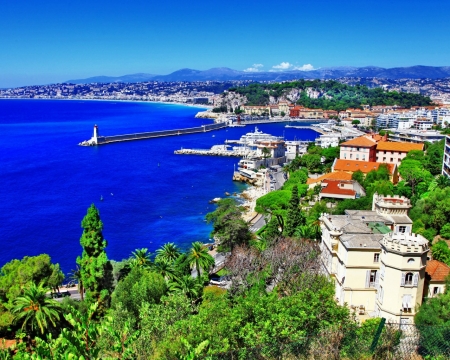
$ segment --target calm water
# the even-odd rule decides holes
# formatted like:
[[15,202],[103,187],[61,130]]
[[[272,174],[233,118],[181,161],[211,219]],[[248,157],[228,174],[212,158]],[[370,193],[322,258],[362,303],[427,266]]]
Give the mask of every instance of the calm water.
[[[207,202],[215,197],[222,197],[225,192],[238,192],[244,190],[244,185],[232,181],[233,167],[238,158],[174,155],[173,151],[182,148],[209,148],[228,139],[237,139],[246,132],[253,131],[253,127],[231,128],[214,132],[119,143],[96,147],[78,147],[79,142],[90,138],[94,124],[98,124],[101,134],[110,135],[197,126],[212,122],[193,118],[199,109],[183,106],[145,103],[39,100],[0,100],[0,129],[2,137],[0,143],[0,237],[1,241],[0,266],[14,258],[48,253],[54,262],[59,262],[64,272],[68,272],[75,267],[75,259],[82,251],[79,241],[82,232],[81,221],[91,202],[99,208],[104,227],[104,235],[108,242],[107,252],[110,259],[119,260],[128,257],[133,249],[146,247],[153,251],[166,242],[174,242],[186,249],[192,241],[208,241],[211,226],[204,221],[205,214],[214,208]],[[284,128],[284,124],[258,125],[261,130],[278,136],[285,134],[287,140],[299,139],[312,140],[318,135],[315,131]]]

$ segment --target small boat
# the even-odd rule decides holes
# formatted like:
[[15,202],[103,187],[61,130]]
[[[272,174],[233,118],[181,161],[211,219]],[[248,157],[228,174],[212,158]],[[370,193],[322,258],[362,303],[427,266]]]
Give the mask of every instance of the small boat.
[[103,201],[103,196],[101,194],[100,201]]

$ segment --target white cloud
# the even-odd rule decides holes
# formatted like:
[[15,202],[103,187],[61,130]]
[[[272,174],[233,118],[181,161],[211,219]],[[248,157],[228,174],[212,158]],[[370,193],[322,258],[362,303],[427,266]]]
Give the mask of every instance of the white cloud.
[[288,62],[281,62],[281,63],[272,67],[274,69],[282,70],[286,70],[292,67],[293,65]]
[[257,72],[261,71],[261,68],[265,65],[261,64],[253,64],[252,66],[248,68],[243,70],[245,72]]
[[310,64],[303,64],[305,65],[293,67],[293,71],[294,70],[309,71],[314,70],[316,69]]

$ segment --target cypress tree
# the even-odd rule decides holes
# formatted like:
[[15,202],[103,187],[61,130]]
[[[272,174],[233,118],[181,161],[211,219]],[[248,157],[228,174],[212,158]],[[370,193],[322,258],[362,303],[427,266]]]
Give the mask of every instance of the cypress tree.
[[285,236],[293,236],[297,228],[298,227],[305,224],[306,220],[299,206],[300,202],[298,194],[298,188],[296,184],[292,189],[291,199],[290,199],[287,211],[287,215],[286,224],[284,230]]
[[83,286],[87,290],[86,299],[93,301],[105,302],[109,297],[112,286],[112,267],[107,257],[105,250],[107,243],[102,234],[103,225],[98,210],[93,203],[88,209],[87,214],[83,219],[81,225],[84,230],[81,237],[80,242],[83,249],[82,257],[77,257],[77,263],[80,267],[80,273]]

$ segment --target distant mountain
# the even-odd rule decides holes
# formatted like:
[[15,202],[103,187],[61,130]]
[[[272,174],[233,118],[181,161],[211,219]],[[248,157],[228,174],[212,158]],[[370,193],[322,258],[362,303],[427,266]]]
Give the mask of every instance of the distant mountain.
[[143,82],[152,80],[156,75],[152,74],[140,73],[135,74],[127,75],[117,77],[105,76],[99,76],[82,79],[68,80],[63,82],[66,83],[78,84],[99,83],[123,82],[126,83]]
[[393,79],[410,78],[429,78],[433,79],[450,77],[450,66],[435,67],[431,66],[418,66],[409,67],[383,68],[374,66],[360,67],[330,67],[307,71],[302,71],[298,70],[278,72],[247,72],[235,70],[226,67],[214,68],[208,70],[182,69],[167,75],[157,75],[141,73],[122,76],[118,77],[98,76],[85,79],[71,80],[65,82],[78,84],[98,82],[128,82],[163,81],[167,82],[172,81],[218,81],[241,80],[266,81],[283,81],[297,79],[333,79],[345,77],[373,77]]

